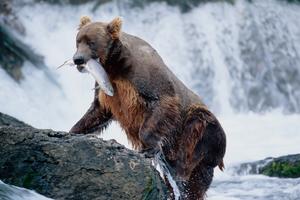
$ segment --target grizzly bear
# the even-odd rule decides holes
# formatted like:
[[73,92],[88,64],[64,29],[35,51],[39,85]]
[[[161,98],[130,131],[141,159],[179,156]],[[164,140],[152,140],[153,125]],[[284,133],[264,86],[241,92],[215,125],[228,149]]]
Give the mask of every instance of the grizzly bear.
[[152,157],[158,153],[162,154],[176,181],[180,186],[183,199],[202,199],[212,180],[213,170],[217,165],[222,170],[226,144],[225,134],[219,122],[197,95],[187,88],[172,72],[165,64],[156,51],[145,41],[137,37],[121,31],[122,20],[117,17],[109,23],[93,22],[87,17],[83,17],[80,23],[76,41],[77,50],[73,58],[78,69],[90,59],[98,59],[105,70],[114,89],[114,96],[109,96],[100,89],[96,89],[93,103],[86,113],[72,128],[69,132],[76,133],[87,133],[107,127],[112,120],[116,120],[124,130],[133,147],[143,153],[148,157]]

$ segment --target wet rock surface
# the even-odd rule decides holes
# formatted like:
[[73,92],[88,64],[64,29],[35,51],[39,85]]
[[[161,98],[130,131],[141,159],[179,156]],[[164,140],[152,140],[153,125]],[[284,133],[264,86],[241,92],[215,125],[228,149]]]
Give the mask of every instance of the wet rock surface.
[[300,154],[296,154],[292,155],[289,155],[283,156],[276,158],[266,158],[266,159],[254,162],[244,163],[235,169],[238,174],[261,174],[272,177],[287,178],[299,178],[300,176]]
[[300,176],[300,154],[294,154],[296,155],[281,156],[283,157],[274,158],[259,170],[260,174],[262,174],[273,177],[288,178],[299,178]]
[[7,115],[0,114],[0,179],[6,183],[34,190],[48,197],[56,199],[97,199],[101,200],[118,199],[167,199],[167,190],[160,177],[149,161],[133,151],[127,149],[113,140],[107,141],[98,138],[97,135],[75,135],[63,132],[48,130],[39,130],[25,124]]

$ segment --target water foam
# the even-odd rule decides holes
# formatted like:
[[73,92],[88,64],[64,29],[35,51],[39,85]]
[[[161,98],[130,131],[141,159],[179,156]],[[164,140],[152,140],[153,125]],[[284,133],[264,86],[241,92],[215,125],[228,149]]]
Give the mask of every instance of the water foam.
[[[225,163],[227,167],[236,163],[261,159],[268,157],[299,152],[300,135],[299,131],[300,114],[286,115],[282,112],[299,112],[300,95],[298,78],[299,70],[300,29],[299,13],[300,7],[274,1],[255,1],[251,4],[244,0],[240,0],[234,5],[223,3],[214,3],[202,4],[188,13],[181,13],[178,8],[159,3],[150,4],[144,8],[128,8],[119,1],[102,5],[94,13],[92,3],[81,6],[50,6],[46,4],[37,4],[20,8],[18,14],[27,29],[27,36],[22,39],[45,57],[46,64],[55,76],[61,87],[55,86],[48,81],[45,74],[26,63],[23,70],[26,78],[20,85],[16,83],[0,69],[0,111],[11,115],[39,128],[48,128],[67,131],[85,112],[92,100],[94,81],[87,75],[83,75],[71,68],[66,68],[56,71],[56,67],[72,56],[75,51],[75,35],[80,16],[88,13],[94,20],[107,21],[120,14],[124,20],[124,31],[139,36],[149,42],[159,53],[166,63],[185,84],[199,94],[212,110],[216,112],[227,134],[228,145]],[[234,176],[229,173],[216,171],[214,182],[208,194],[208,199],[256,199],[276,199],[276,196],[265,196],[262,191],[273,192],[280,197],[288,192],[293,192],[288,196],[292,199],[300,193],[292,186],[290,190],[283,184],[294,185],[297,181],[273,179],[259,176]],[[130,148],[126,136],[115,122],[102,136],[107,139],[113,138]],[[255,195],[258,187],[261,195]]]

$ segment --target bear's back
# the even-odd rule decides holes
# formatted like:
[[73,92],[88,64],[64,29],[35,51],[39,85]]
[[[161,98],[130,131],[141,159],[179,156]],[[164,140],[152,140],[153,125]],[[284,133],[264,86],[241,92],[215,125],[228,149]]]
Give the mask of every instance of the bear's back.
[[178,96],[181,101],[181,106],[186,107],[191,106],[189,105],[197,103],[203,104],[198,95],[197,95],[185,86],[166,65],[155,49],[149,44],[145,41],[135,36],[129,34],[123,33],[120,39],[123,45],[129,50],[132,67],[131,71],[126,78],[132,81],[132,82],[138,90],[141,93],[154,98],[156,97],[158,98],[163,95],[172,96]]

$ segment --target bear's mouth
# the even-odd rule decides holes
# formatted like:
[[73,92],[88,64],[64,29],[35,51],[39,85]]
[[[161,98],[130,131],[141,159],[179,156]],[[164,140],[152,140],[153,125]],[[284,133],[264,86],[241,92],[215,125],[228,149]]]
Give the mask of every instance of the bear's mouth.
[[81,73],[87,73],[88,72],[85,68],[85,64],[83,65],[78,65],[76,66],[77,70]]
[[87,72],[92,75],[95,80],[98,84],[97,88],[94,89],[100,89],[106,94],[110,96],[113,96],[114,94],[114,90],[111,83],[108,75],[103,67],[100,62],[95,59],[89,59],[85,64],[77,65],[72,61],[74,60],[68,60],[66,61],[60,66],[58,68],[62,67],[66,65],[72,66],[76,66],[77,70],[82,73],[85,72]]
[[[86,61],[82,64],[78,65],[76,65],[77,70],[81,73],[87,73],[88,72],[85,67],[86,67],[87,63],[87,62],[90,60]],[[90,61],[92,59],[98,62],[99,64],[100,62],[98,56],[97,56],[93,54],[93,56],[92,54]],[[102,68],[102,65],[101,66]]]

